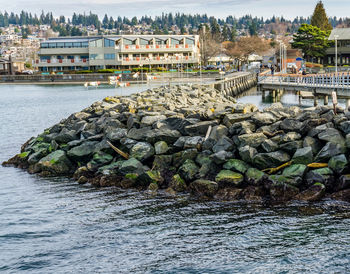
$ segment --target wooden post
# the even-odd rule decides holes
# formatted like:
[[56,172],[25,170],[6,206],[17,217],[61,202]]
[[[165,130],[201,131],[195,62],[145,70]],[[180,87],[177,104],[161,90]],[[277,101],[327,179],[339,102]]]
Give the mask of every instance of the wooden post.
[[346,110],[349,111],[350,103],[350,99],[346,99]]
[[334,110],[334,114],[337,115],[336,111],[336,107],[338,103],[337,100],[337,94],[334,90],[332,93],[333,106]]
[[326,107],[329,103],[329,99],[327,94],[325,97],[324,95],[324,105],[326,105]]

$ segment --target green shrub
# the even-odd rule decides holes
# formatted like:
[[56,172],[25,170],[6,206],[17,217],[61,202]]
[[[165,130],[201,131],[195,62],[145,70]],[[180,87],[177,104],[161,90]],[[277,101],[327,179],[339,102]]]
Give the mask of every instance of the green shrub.
[[93,73],[93,71],[89,70],[82,70],[80,71],[76,71],[75,74],[86,74]]

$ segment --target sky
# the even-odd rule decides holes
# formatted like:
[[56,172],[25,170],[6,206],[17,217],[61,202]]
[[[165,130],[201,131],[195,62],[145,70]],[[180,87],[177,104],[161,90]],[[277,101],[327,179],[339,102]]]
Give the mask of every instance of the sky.
[[[318,0],[126,0],[29,0],[0,0],[0,11],[4,11],[5,9],[9,12],[13,11],[19,13],[22,9],[30,12],[40,14],[41,10],[53,12],[54,16],[64,15],[71,17],[73,12],[82,13],[91,11],[98,14],[101,18],[106,13],[114,18],[121,16],[125,16],[130,18],[134,16],[140,17],[144,15],[153,16],[160,15],[164,12],[179,12],[189,14],[201,14],[205,13],[211,16],[215,16],[219,18],[224,18],[229,15],[239,17],[243,15],[249,14],[260,17],[268,18],[274,16],[281,16],[290,19],[300,16],[306,17],[312,15],[315,6]],[[344,17],[349,16],[350,4],[350,0],[323,0],[326,10],[328,16]]]

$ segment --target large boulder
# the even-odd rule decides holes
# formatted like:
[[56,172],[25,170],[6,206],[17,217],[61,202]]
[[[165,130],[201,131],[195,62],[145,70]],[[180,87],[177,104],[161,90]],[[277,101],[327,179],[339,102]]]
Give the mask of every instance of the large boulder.
[[95,150],[95,148],[98,142],[94,141],[95,142],[89,141],[87,141],[78,146],[74,147],[67,152],[68,157],[73,160],[77,162],[87,162],[94,152]]
[[305,148],[301,148],[297,149],[297,150],[292,158],[293,163],[296,164],[300,164],[307,165],[313,162],[313,157],[312,148],[310,147],[303,147]]
[[57,143],[61,144],[65,144],[71,141],[79,139],[78,138],[78,137],[75,130],[68,130],[67,128],[63,128],[59,134],[55,135],[54,139]]
[[346,168],[347,168],[348,162],[348,161],[345,155],[344,154],[340,154],[340,155],[335,156],[330,159],[328,163],[329,168],[333,170],[335,173],[339,174],[343,173]]
[[256,154],[258,154],[257,150],[254,148],[249,146],[245,146],[240,148],[239,149],[239,154],[242,160],[247,163],[253,163],[253,158],[254,158]]
[[178,172],[182,179],[183,178],[186,182],[190,182],[194,180],[199,169],[193,160],[187,159],[179,169]]
[[50,173],[47,175],[66,175],[71,173],[72,171],[73,165],[69,159],[68,159],[65,151],[60,150],[56,150],[40,160],[37,164],[37,168],[42,171]]
[[147,160],[152,157],[155,153],[154,147],[150,144],[145,142],[137,142],[132,148],[130,152],[130,157],[134,158],[142,162]]
[[169,150],[169,148],[166,142],[162,141],[158,141],[160,142],[155,143],[154,148],[155,146],[155,152],[157,155],[164,154]]
[[315,159],[316,162],[328,162],[330,158],[331,158],[334,156],[345,153],[346,149],[342,144],[332,143],[334,142],[328,142],[319,152],[316,156]]
[[341,144],[343,147],[345,144],[345,140],[341,133],[336,129],[334,128],[327,128],[327,129],[319,133],[318,136],[319,139],[324,141],[329,142],[336,144]]
[[180,176],[179,174],[175,174],[171,179],[170,184],[169,182],[169,187],[178,192],[182,192],[186,190],[187,188],[187,186],[185,182]]
[[147,126],[151,126],[155,123],[159,121],[165,120],[166,118],[166,116],[164,115],[154,115],[152,116],[144,116],[141,120],[141,125],[142,127]]
[[251,118],[255,124],[259,127],[261,126],[268,125],[275,123],[278,119],[275,115],[270,112],[257,112],[259,113],[255,113]]
[[306,136],[303,141],[303,147],[311,147],[313,155],[317,155],[317,153],[321,150],[322,146],[321,142],[318,140],[309,136]]
[[251,134],[246,134],[238,136],[239,146],[242,147],[249,145],[248,146],[256,148],[260,146],[267,138],[263,133],[255,133]]
[[110,141],[114,142],[119,141],[124,138],[127,134],[127,129],[122,128],[118,128],[108,127],[105,132],[106,136]]
[[244,176],[242,174],[228,170],[223,170],[219,172],[220,173],[216,176],[215,180],[218,184],[220,188],[227,187],[236,187],[241,185],[244,180]]
[[225,170],[229,170],[237,172],[244,174],[250,167],[248,164],[241,160],[237,159],[229,159],[223,166],[223,167]]
[[260,169],[274,168],[286,163],[291,160],[290,155],[282,151],[275,151],[277,152],[265,153],[260,153],[254,156],[253,161],[254,165]]
[[245,176],[245,180],[248,184],[256,186],[261,185],[263,181],[266,177],[267,175],[263,172],[255,168],[250,168],[246,171]]
[[318,201],[322,199],[325,194],[325,187],[323,184],[319,183],[316,183],[304,191],[298,194],[295,198],[297,200],[312,202]]
[[211,198],[212,197],[217,193],[218,189],[218,185],[217,183],[212,181],[199,179],[195,181],[190,184],[190,189],[192,193],[201,196],[203,196]]
[[281,182],[277,182],[272,184],[269,190],[270,192],[270,196],[273,202],[286,202],[296,197],[296,196],[299,192],[298,188],[290,185],[286,183]]
[[231,139],[226,136],[222,136],[218,141],[213,147],[212,149],[214,153],[216,153],[222,151],[232,151],[234,147],[234,145]]
[[303,178],[307,170],[307,166],[302,164],[294,164],[284,169],[282,175],[287,178],[293,179],[298,177]]
[[302,126],[302,122],[301,122],[296,119],[286,118],[288,119],[284,119],[280,125],[280,128],[285,131],[295,131],[300,130],[301,126]]
[[214,120],[215,121],[205,121],[199,122],[193,125],[190,125],[185,127],[185,131],[188,135],[193,136],[205,136],[208,130],[209,126],[213,126],[211,127],[218,125],[218,122]]
[[129,160],[124,161],[120,164],[119,165],[119,170],[118,170],[121,175],[125,175],[129,173],[138,174],[140,175],[141,174],[148,169],[144,167],[140,161],[134,158],[130,158]]
[[311,186],[316,183],[321,183],[325,185],[328,190],[330,190],[334,188],[334,179],[332,170],[329,168],[319,168],[321,169],[317,169],[309,171],[306,175],[306,181],[308,186]]

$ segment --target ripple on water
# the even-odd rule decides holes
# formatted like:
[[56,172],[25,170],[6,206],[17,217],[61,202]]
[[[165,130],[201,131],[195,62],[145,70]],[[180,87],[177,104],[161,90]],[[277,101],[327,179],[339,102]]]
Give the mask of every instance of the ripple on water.
[[[114,188],[100,189],[78,185],[67,178],[54,178],[44,179],[17,169],[0,167],[1,182],[0,189],[0,271],[6,272],[65,273],[69,272],[158,273],[250,273],[349,272],[350,248],[350,209],[341,203],[331,203],[327,201],[315,206],[304,204],[292,204],[287,207],[265,207],[235,203],[222,203],[192,200],[187,196],[172,198],[165,196],[152,196],[131,190],[122,190]],[[23,142],[73,112],[77,111],[106,96],[116,94],[116,90],[86,90],[79,87],[0,86],[1,105],[0,116],[4,118],[0,126],[0,160],[4,161],[16,153]],[[255,102],[261,97],[259,93],[239,99],[243,101]]]

